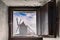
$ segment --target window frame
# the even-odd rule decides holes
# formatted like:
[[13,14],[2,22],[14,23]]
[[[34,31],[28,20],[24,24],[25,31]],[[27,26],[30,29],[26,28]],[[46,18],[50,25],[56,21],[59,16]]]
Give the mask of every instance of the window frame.
[[[53,14],[55,11],[53,11],[54,9],[50,9],[51,7],[56,8],[55,7],[51,5],[53,2],[51,2],[43,6],[36,6],[36,7],[32,7],[32,6],[18,6],[17,8],[16,6],[9,6],[8,10],[9,38],[11,38],[11,30],[12,28],[11,28],[12,23],[11,22],[14,22],[11,19],[14,19],[11,17],[12,16],[12,13],[11,13],[14,10],[20,11],[20,10],[23,11],[23,10],[26,11],[26,10],[33,11],[35,10],[35,11],[40,11],[40,15],[41,13],[45,13],[45,11],[48,13],[48,32],[49,34],[48,35],[39,35],[40,37],[37,38],[41,38],[41,37],[49,37],[49,38],[56,37],[56,32],[57,30],[55,30],[57,28],[56,26],[57,26],[57,23],[56,22],[58,21],[55,21],[56,24],[55,28],[54,26],[52,26],[52,25],[55,25],[54,23],[52,24],[52,19],[57,18],[53,16]],[[51,15],[52,15],[52,17],[50,18]],[[55,13],[55,16],[56,16],[56,13]],[[49,12],[52,11],[51,13]],[[33,38],[35,38],[34,36]],[[50,14],[52,14],[50,15]],[[52,18],[52,17],[54,17]],[[51,5],[51,6],[50,6]],[[38,17],[38,16],[37,16]],[[51,20],[50,19],[51,19]],[[55,19],[56,20],[56,19]],[[51,21],[51,22],[50,21]],[[51,25],[50,24],[51,24]],[[28,38],[28,37],[27,37]]]

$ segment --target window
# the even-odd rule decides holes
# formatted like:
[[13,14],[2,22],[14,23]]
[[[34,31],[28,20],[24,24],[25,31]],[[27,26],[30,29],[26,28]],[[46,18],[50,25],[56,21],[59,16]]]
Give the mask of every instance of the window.
[[[50,9],[50,6],[46,4],[46,5],[44,5],[43,7],[9,7],[9,14],[8,15],[9,15],[8,21],[9,20],[8,22],[9,22],[9,36],[10,36],[10,38],[18,37],[17,38],[27,38],[28,36],[29,38],[35,38],[36,37],[36,38],[41,38],[41,37],[53,37],[56,36],[56,32],[55,32],[55,29],[56,27],[52,26],[55,25],[54,22],[56,23],[57,22],[52,20],[53,19],[57,17],[54,17],[53,12],[54,12],[53,10],[55,9]],[[51,11],[52,11],[52,12]],[[51,12],[51,13],[50,12]],[[55,20],[56,20],[56,19]],[[53,23],[53,24],[52,24]]]
[[38,7],[39,8],[35,7],[17,7],[19,8],[15,7],[17,8],[11,7],[10,7],[9,11],[10,9],[9,13],[10,17],[9,15],[9,25],[12,25],[10,27],[11,37],[19,37],[17,36],[22,37],[37,37],[41,34],[40,27],[40,8]]
[[13,36],[34,36],[35,35],[36,37],[37,33],[36,22],[36,11],[13,11]]

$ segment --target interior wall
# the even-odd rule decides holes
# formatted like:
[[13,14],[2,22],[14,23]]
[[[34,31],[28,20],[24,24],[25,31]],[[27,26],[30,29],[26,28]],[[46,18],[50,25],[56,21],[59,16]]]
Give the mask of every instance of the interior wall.
[[0,0],[0,40],[7,40],[8,38],[8,20],[7,9],[8,7]]
[[41,8],[40,9],[40,17],[41,15],[40,20],[41,23],[40,24],[42,32],[42,35],[48,35],[49,34],[48,31],[48,4],[46,4]]

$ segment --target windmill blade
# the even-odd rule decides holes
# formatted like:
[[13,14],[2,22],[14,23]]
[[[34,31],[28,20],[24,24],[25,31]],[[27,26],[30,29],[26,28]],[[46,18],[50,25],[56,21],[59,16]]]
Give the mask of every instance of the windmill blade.
[[17,24],[18,26],[18,18],[16,18]]
[[19,22],[20,24],[21,22],[21,18]]
[[20,24],[19,23],[21,22],[21,18],[19,22],[18,24],[18,18],[16,18],[17,26],[18,26],[16,30],[16,32],[17,32],[20,26]]
[[19,22],[20,24],[22,20],[21,17]]
[[16,32],[17,32],[19,28],[18,19],[19,18],[16,18],[17,26],[18,26]]

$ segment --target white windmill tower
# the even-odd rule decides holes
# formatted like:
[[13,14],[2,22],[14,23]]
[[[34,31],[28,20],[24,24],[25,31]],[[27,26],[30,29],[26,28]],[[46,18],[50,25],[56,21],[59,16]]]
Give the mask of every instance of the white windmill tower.
[[19,23],[18,20],[18,18],[16,18],[17,24],[18,26],[16,31],[16,33],[19,28],[19,34],[22,35],[26,35],[27,33],[27,26],[23,23],[25,22],[20,19]]

